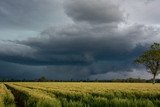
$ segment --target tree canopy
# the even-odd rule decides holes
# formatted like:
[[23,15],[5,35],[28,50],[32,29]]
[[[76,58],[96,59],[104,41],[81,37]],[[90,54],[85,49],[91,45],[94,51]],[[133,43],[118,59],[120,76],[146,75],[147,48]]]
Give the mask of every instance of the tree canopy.
[[146,68],[148,72],[152,74],[153,76],[153,83],[155,83],[155,78],[160,72],[160,44],[158,43],[154,43],[154,44],[150,46],[150,49],[146,51],[135,60],[136,63],[145,65]]

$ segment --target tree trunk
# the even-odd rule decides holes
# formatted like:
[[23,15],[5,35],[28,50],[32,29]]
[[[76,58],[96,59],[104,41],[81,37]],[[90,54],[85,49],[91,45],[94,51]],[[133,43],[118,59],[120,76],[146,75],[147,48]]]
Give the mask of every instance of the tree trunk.
[[153,84],[155,84],[155,79],[156,75],[154,73],[153,78]]

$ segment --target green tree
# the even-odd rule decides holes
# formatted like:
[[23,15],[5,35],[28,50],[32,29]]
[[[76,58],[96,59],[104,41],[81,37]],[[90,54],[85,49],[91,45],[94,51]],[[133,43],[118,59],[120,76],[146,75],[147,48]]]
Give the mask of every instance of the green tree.
[[136,63],[141,64],[142,64],[146,67],[147,71],[153,75],[153,84],[155,84],[155,80],[156,76],[160,73],[160,44],[158,43],[154,43],[154,44],[150,46],[150,49],[146,51],[135,60]]
[[38,79],[39,82],[44,82],[48,80],[43,76]]

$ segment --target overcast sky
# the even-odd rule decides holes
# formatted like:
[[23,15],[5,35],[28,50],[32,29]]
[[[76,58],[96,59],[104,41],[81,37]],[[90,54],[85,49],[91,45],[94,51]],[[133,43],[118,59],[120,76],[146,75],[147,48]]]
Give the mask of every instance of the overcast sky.
[[61,79],[65,80],[76,79],[110,79],[129,78],[129,77],[150,79],[152,76],[145,71],[145,67],[136,65],[132,61],[145,50],[154,42],[160,42],[160,18],[159,9],[160,1],[158,0],[0,0],[0,73],[0,78],[29,79],[35,79],[44,76],[49,79]]

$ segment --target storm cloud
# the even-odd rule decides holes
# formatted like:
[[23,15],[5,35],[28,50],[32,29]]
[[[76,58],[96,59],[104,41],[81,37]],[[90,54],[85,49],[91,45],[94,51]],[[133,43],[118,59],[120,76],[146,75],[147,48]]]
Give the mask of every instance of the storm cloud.
[[[112,78],[115,78],[119,75],[123,78],[134,76],[135,73],[130,73],[143,69],[144,72],[144,68],[140,66],[137,67],[132,61],[145,50],[154,42],[160,42],[160,28],[152,24],[150,25],[143,23],[135,23],[128,19],[131,15],[127,18],[127,11],[124,10],[125,5],[122,6],[121,4],[114,1],[108,0],[68,0],[64,0],[60,7],[62,7],[61,12],[63,9],[63,16],[67,17],[66,20],[70,20],[70,23],[66,23],[46,28],[46,29],[41,31],[38,35],[34,37],[30,37],[24,40],[0,41],[0,60],[5,61],[8,63],[15,63],[21,66],[33,66],[38,69],[45,66],[46,71],[42,74],[49,78],[53,79],[97,79],[110,78],[106,75],[110,75],[114,74]],[[50,11],[46,14],[51,14],[50,10],[45,10],[46,8],[42,5],[44,1],[38,0],[34,0],[30,2],[37,2],[32,4],[32,5],[28,1],[23,1],[29,3],[26,8],[31,5],[32,9],[33,11],[35,8],[35,12],[39,11],[43,13]],[[29,19],[23,15],[26,11],[22,9],[22,14],[20,14],[18,8],[14,8],[20,19],[19,24],[24,24],[20,22],[26,23]],[[9,4],[5,2],[1,2],[5,4],[0,7],[1,15],[4,11]],[[39,19],[34,23],[39,23],[32,25],[44,24]],[[32,17],[32,13],[29,12],[28,15],[31,16],[31,20],[40,16]],[[53,4],[51,9],[56,8]],[[9,19],[7,19],[5,23],[7,23]],[[47,0],[48,3],[52,1]],[[32,6],[36,4],[37,7]],[[56,22],[59,20],[55,18]],[[20,7],[24,3],[20,4]],[[41,15],[46,16],[43,14],[38,14]],[[49,20],[45,18],[41,18],[47,20]],[[6,8],[1,8],[4,6]],[[1,17],[4,21],[5,19]],[[28,21],[31,23],[33,21]],[[21,26],[25,27],[22,25],[17,25]],[[153,1],[148,3],[155,2]],[[30,26],[29,24],[26,26]]]
[[74,21],[87,22],[92,24],[92,23],[96,24],[97,23],[115,23],[123,21],[123,15],[122,11],[121,11],[119,6],[111,2],[113,1],[109,0],[79,0],[69,0],[64,3],[65,5],[65,10],[66,14],[74,20]]

